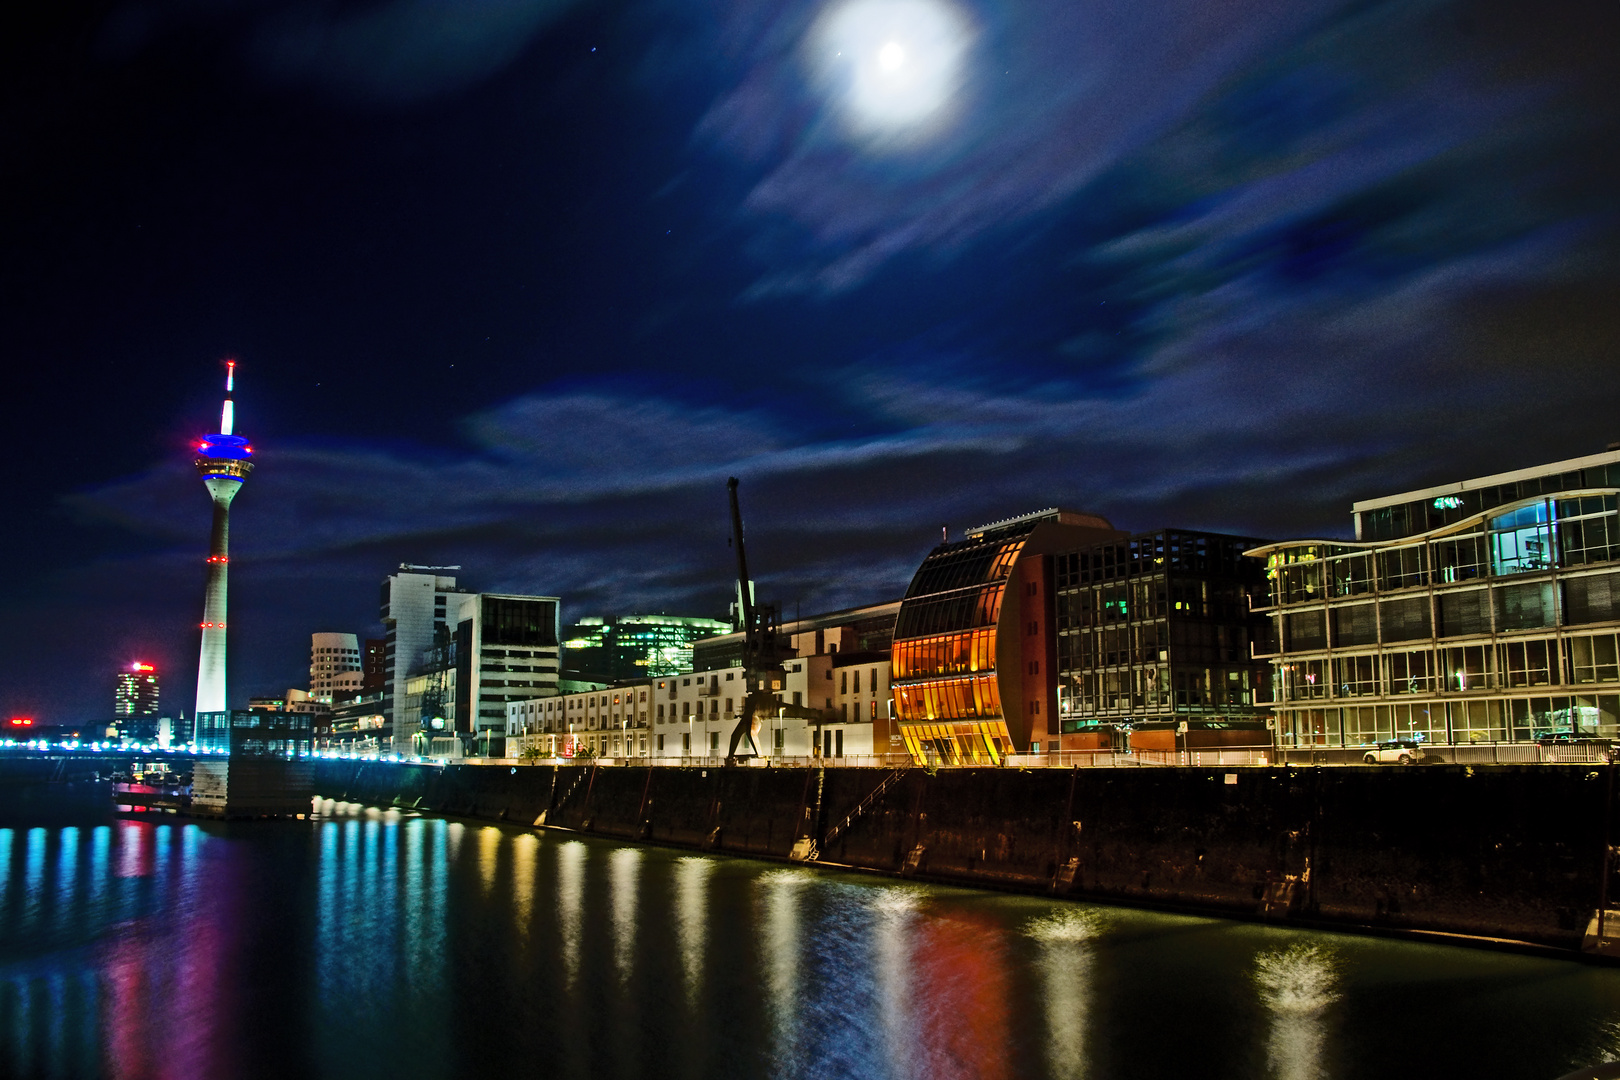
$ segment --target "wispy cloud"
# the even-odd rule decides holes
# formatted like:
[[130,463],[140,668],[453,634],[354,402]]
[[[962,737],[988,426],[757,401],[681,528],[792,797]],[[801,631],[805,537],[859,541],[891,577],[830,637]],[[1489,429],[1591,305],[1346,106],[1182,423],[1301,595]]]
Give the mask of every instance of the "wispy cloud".
[[538,32],[573,7],[573,0],[386,0],[382,3],[346,9],[330,3],[308,2],[282,7],[257,22],[248,52],[263,73],[286,83],[319,87],[362,101],[385,103],[413,102],[462,89],[505,69],[529,44]]

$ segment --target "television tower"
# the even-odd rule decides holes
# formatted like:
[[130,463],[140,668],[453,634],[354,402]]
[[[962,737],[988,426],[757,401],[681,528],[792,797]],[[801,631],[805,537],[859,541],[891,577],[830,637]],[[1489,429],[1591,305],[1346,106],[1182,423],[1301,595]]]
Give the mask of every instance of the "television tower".
[[202,437],[194,463],[213,501],[213,517],[202,632],[196,702],[196,713],[221,712],[227,709],[226,675],[229,512],[231,502],[253,468],[251,444],[234,433],[234,360],[227,362],[226,390],[219,433]]

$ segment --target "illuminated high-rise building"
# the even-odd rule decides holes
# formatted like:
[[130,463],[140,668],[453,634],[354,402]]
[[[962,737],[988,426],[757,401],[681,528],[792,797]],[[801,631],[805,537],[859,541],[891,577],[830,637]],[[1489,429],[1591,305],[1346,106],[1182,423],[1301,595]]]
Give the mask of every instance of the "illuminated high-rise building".
[[213,501],[213,517],[201,641],[196,703],[196,713],[218,713],[227,709],[226,673],[229,518],[230,504],[253,467],[252,448],[248,441],[234,433],[234,361],[227,361],[226,389],[219,432],[201,438],[194,463]]
[[655,676],[666,676],[693,670],[693,642],[730,633],[731,624],[710,618],[660,615],[631,615],[619,617],[586,617],[564,629],[564,665],[572,679],[609,683]]
[[357,635],[344,633],[314,633],[312,639],[309,675],[309,697],[315,702],[327,705],[340,701],[351,701],[361,693],[363,678],[361,655]]
[[156,715],[159,710],[159,687],[158,676],[153,665],[135,662],[118,673],[116,682],[114,715],[118,717],[145,716]]

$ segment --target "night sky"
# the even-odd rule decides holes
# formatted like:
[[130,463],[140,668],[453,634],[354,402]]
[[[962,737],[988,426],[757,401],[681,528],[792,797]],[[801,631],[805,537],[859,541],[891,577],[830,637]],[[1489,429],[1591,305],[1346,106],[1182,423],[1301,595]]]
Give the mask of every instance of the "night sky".
[[807,613],[896,597],[940,532],[1053,505],[1096,511],[1131,531],[1178,525],[1263,536],[1348,535],[1351,500],[1599,451],[1619,437],[1620,251],[1620,10],[1611,3],[1330,3],[1319,0],[850,0],[850,4],[716,0],[133,1],[37,5],[0,43],[0,354],[5,374],[6,557],[0,710],[58,721],[111,713],[113,671],[137,658],[161,665],[167,710],[192,708],[210,503],[190,464],[190,439],[217,428],[223,357],[239,360],[238,417],[260,463],[232,510],[232,702],[305,684],[310,631],[375,632],[379,580],[401,561],[462,565],[465,585],[562,596],[565,617],[650,611],[723,616],[733,583],[724,480],[737,474],[761,597]]

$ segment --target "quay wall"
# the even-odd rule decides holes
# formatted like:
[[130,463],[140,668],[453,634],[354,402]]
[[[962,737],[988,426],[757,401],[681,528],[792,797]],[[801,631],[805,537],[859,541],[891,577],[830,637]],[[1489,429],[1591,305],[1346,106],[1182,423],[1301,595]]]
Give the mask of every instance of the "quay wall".
[[[791,858],[800,839],[816,840],[819,861],[929,880],[1315,925],[1463,934],[1575,949],[1599,901],[1616,785],[1609,766],[1508,766],[1036,769],[925,770],[580,766],[422,765],[324,760],[316,764],[315,790],[326,797],[756,857]],[[864,801],[869,807],[845,827],[838,827]]]

